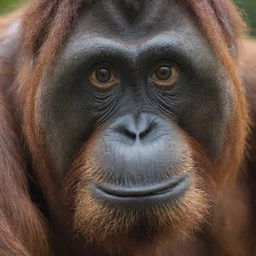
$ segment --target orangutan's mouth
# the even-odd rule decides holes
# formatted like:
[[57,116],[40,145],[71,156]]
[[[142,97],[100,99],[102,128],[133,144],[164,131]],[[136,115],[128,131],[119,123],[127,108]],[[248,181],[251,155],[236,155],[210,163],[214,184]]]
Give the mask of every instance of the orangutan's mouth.
[[135,204],[142,203],[163,203],[169,201],[173,201],[177,199],[185,193],[189,186],[189,176],[182,176],[176,177],[170,180],[163,183],[157,184],[150,186],[138,186],[134,187],[114,186],[110,184],[104,184],[104,183],[92,186],[93,194],[99,199],[103,199],[111,202]]

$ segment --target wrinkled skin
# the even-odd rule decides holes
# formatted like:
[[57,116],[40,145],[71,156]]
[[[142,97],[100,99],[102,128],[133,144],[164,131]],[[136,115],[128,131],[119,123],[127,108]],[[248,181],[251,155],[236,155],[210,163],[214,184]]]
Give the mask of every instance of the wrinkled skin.
[[[228,126],[232,118],[233,94],[230,80],[207,41],[185,9],[175,1],[147,2],[138,12],[136,17],[130,17],[126,7],[111,1],[98,1],[83,13],[69,40],[58,56],[54,70],[44,70],[42,79],[36,93],[35,114],[37,124],[46,136],[47,146],[57,170],[56,176],[60,183],[68,176],[78,172],[79,180],[74,193],[74,186],[68,189],[74,199],[70,206],[74,209],[70,214],[79,235],[103,247],[109,247],[109,242],[116,238],[119,245],[124,240],[133,247],[136,239],[145,240],[145,247],[150,245],[149,241],[157,240],[160,234],[166,233],[163,238],[180,236],[178,229],[187,234],[200,224],[208,209],[208,191],[201,181],[208,178],[200,177],[201,172],[210,172],[210,167],[206,170],[197,166],[193,139],[206,152],[202,159],[209,159],[209,167],[219,160]],[[156,64],[162,61],[169,61],[177,65],[180,75],[175,84],[165,89],[157,88],[149,78]],[[118,79],[118,83],[110,89],[103,91],[95,90],[89,79],[93,66],[107,63],[112,66]],[[79,151],[78,159],[71,163]],[[116,245],[115,253],[121,249]],[[203,183],[211,184],[208,179]]]

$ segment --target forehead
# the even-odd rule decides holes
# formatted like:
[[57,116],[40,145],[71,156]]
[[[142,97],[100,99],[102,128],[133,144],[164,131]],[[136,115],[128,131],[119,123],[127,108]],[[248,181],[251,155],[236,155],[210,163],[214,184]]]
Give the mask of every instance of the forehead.
[[100,35],[104,35],[108,37],[114,37],[130,41],[142,40],[153,35],[166,30],[184,31],[184,33],[189,32],[193,27],[193,33],[197,33],[198,31],[191,16],[181,3],[181,0],[175,1],[177,0],[97,0],[87,7],[83,13],[73,34],[78,35],[86,33],[99,33]]
[[141,59],[140,56],[162,53],[161,58],[165,52],[177,54],[188,61],[193,60],[193,64],[199,68],[215,66],[218,61],[215,53],[210,47],[208,42],[201,32],[190,12],[181,4],[181,0],[122,0],[97,0],[85,8],[78,20],[76,25],[73,30],[71,36],[63,50],[57,62],[57,70],[65,69],[65,67],[74,67],[76,63],[86,60],[101,61],[111,55],[119,56],[123,56],[133,64],[139,63]]

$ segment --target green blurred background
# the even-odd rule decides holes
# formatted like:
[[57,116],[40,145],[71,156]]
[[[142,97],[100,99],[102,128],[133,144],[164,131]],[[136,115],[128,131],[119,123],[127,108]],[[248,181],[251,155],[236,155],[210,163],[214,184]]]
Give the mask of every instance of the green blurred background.
[[[255,36],[256,36],[256,0],[234,0],[236,3],[243,11],[245,18],[251,29],[251,34]],[[5,13],[13,10],[18,7],[24,3],[28,1],[29,0],[0,0],[0,14],[4,14]],[[50,1],[52,0],[48,0]]]

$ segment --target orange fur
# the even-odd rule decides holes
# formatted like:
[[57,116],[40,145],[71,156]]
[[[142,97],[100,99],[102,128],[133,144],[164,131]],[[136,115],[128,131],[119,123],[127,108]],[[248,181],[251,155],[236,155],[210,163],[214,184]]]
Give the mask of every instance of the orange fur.
[[[158,219],[157,225],[164,231],[152,244],[151,248],[141,248],[138,243],[130,242],[139,255],[196,255],[204,255],[210,249],[216,255],[253,255],[255,235],[251,227],[255,221],[252,207],[254,187],[255,183],[251,181],[254,177],[250,170],[255,169],[256,145],[255,133],[256,113],[256,82],[255,71],[256,47],[254,42],[242,41],[245,27],[233,5],[228,0],[182,0],[193,16],[229,74],[236,97],[234,114],[220,162],[212,168],[200,148],[192,139],[188,138],[193,154],[194,161],[191,165],[196,169],[193,186],[178,206],[173,206],[171,212],[167,209],[158,209],[154,212],[145,210],[145,220],[150,228],[150,224]],[[6,32],[13,21],[19,20],[20,11],[0,21],[0,223],[0,254],[6,256],[30,256],[35,255],[46,256],[53,255],[51,251],[50,236],[47,230],[47,224],[58,223],[57,219],[45,220],[33,203],[29,193],[29,167],[30,163],[49,202],[49,206],[54,216],[62,213],[61,195],[63,185],[57,183],[53,165],[45,142],[44,135],[36,126],[34,118],[35,93],[44,68],[54,66],[54,59],[65,42],[82,11],[91,1],[74,1],[40,0],[31,4],[22,18],[22,26],[21,35],[7,35]],[[119,210],[111,210],[98,204],[91,198],[86,185],[91,178],[100,179],[95,172],[97,163],[89,153],[93,142],[86,144],[73,163],[73,169],[65,182],[66,202],[74,207],[74,224],[78,236],[85,236],[90,240],[107,241],[106,246],[110,251],[114,250],[113,241],[120,241],[116,246],[117,252],[126,247],[127,240],[118,240],[121,231],[128,235],[136,225],[138,214],[128,216]],[[215,197],[213,208],[213,218],[204,220],[211,222],[212,226],[205,225],[203,238],[190,231],[196,230],[208,212],[211,199],[207,197],[208,183],[213,197]],[[183,242],[173,240],[171,245],[164,240],[174,234],[166,234],[167,226],[172,226],[174,232],[197,238],[201,238],[200,242],[189,241]],[[5,39],[12,39],[10,51],[1,50]],[[242,88],[243,81],[247,86],[248,96],[246,101]],[[248,136],[248,108],[250,112],[251,132]],[[214,187],[229,177],[234,177],[221,187]],[[247,240],[241,237],[240,232],[246,235]],[[248,138],[248,148],[246,152],[246,137]],[[34,65],[30,66],[33,55]],[[133,248],[126,248],[129,253]],[[62,216],[68,220],[70,216]],[[205,173],[206,168],[210,173]],[[149,251],[154,246],[154,251]]]

